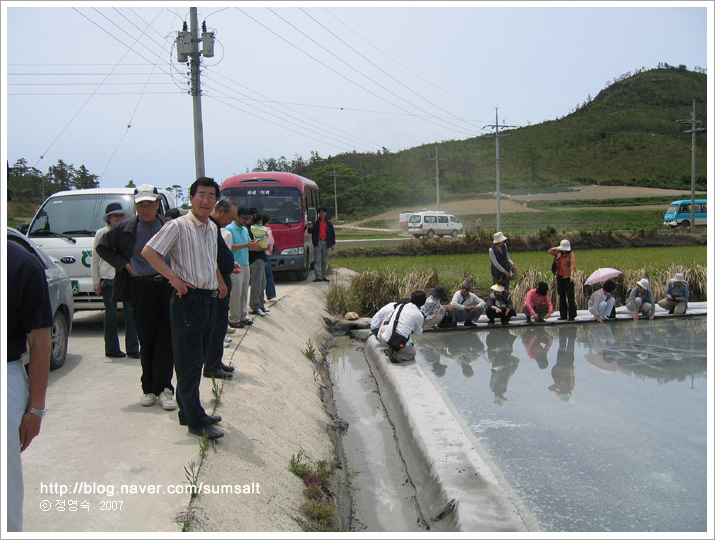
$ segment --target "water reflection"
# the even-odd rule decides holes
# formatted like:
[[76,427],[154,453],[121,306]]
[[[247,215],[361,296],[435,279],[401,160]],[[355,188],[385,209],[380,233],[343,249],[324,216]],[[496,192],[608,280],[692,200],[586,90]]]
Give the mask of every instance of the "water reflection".
[[544,531],[704,531],[707,522],[707,318],[700,317],[646,320],[528,327],[491,328],[484,331],[425,333],[417,339],[417,361],[440,388],[467,428],[485,450]]
[[548,387],[548,390],[555,393],[562,401],[568,401],[573,392],[575,387],[574,362],[574,350],[576,339],[576,327],[573,325],[563,325],[558,328],[559,343],[556,363],[551,371],[554,384]]
[[[474,333],[432,333],[421,336],[418,345],[421,358],[429,364],[431,372],[442,378],[450,366],[458,366],[465,378],[474,376],[474,363],[481,360],[490,363],[491,377],[489,387],[495,395],[495,403],[500,404],[507,400],[505,396],[509,380],[517,370],[521,359],[533,360],[540,370],[546,370],[550,364],[549,356],[553,343],[557,342],[555,363],[550,372],[554,382],[548,388],[566,402],[572,394],[575,386],[574,368],[576,343],[580,344],[585,358],[593,369],[606,374],[619,371],[639,377],[648,377],[664,382],[705,374],[706,347],[694,345],[695,336],[706,334],[706,318],[689,318],[652,321],[629,321],[579,325],[567,324],[555,326],[496,328]],[[516,343],[521,343],[524,353],[514,355]]]

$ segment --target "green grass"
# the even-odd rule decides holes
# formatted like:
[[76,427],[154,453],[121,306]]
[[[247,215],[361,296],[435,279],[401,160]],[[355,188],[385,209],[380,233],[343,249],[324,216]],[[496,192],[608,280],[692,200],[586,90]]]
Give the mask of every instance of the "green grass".
[[[474,276],[477,287],[486,288],[491,285],[490,263],[488,253],[476,255],[436,255],[409,257],[403,256],[395,256],[376,258],[342,258],[338,256],[331,258],[331,264],[360,272],[371,270],[393,270],[399,275],[405,275],[415,271],[436,272],[441,283],[455,283],[464,276]],[[650,267],[655,270],[667,268],[670,264],[675,263],[687,266],[707,265],[707,246],[686,247],[627,248],[574,251],[577,269],[581,270],[587,275],[601,267],[613,267],[623,271]],[[549,274],[553,257],[545,252],[520,252],[509,254],[521,273],[532,267]]]

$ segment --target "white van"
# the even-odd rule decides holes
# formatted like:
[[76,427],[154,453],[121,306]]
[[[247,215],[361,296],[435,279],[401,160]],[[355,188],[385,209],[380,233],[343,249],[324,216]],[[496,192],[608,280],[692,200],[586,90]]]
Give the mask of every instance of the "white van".
[[463,232],[463,225],[454,215],[448,214],[442,211],[421,211],[413,214],[409,217],[408,224],[408,233],[417,238],[424,236],[431,238],[435,236],[451,236],[455,238]]
[[[134,203],[134,188],[97,188],[81,190],[63,191],[53,194],[44,202],[30,223],[27,234],[47,255],[59,261],[59,265],[70,278],[74,297],[74,310],[104,310],[102,296],[94,294],[91,273],[91,261],[95,232],[106,225],[104,218],[107,205],[113,202],[119,202],[125,210],[128,218],[136,214]],[[160,196],[160,214],[175,206],[173,196],[164,189],[158,189]]]

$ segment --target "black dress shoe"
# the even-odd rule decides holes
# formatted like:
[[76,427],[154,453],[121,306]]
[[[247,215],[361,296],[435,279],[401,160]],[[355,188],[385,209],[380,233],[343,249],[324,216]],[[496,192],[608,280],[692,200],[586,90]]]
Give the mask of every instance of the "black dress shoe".
[[330,280],[326,278],[323,278],[322,281],[325,282],[330,282]]
[[319,278],[316,278],[312,281],[315,282],[320,282],[323,280]]
[[127,356],[125,352],[119,351],[120,352],[110,353],[105,353],[106,358],[107,357],[114,358],[124,358]]
[[229,366],[222,363],[221,364],[221,369],[226,372],[231,373],[235,371],[235,369],[233,366]]
[[477,325],[472,321],[468,320],[469,321],[465,321],[464,324],[465,327],[472,327]]
[[204,427],[198,427],[188,426],[188,432],[199,436],[203,436],[205,434],[209,440],[214,440],[223,437],[224,433],[213,425],[211,425]]
[[140,352],[132,352],[128,353],[128,355],[130,358],[139,359],[141,358],[141,356]]
[[245,327],[245,325],[243,322],[239,321],[240,322],[230,322],[228,323],[231,328],[233,328],[240,329]]
[[[222,421],[222,417],[217,415],[215,416],[206,414],[207,417],[211,423],[211,424],[215,424],[220,422]],[[186,424],[185,422],[180,419],[179,422],[180,425],[185,426]]]
[[561,321],[566,320],[568,319],[565,317],[559,317],[557,320]]
[[203,376],[207,378],[222,379],[232,379],[233,377],[232,373],[227,372],[222,369],[219,369],[212,372],[204,372]]

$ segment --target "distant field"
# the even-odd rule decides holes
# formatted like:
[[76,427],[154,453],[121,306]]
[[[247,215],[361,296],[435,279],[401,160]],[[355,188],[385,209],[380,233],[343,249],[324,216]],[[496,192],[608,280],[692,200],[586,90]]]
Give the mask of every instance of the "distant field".
[[[490,284],[490,261],[487,253],[475,255],[438,255],[411,257],[402,257],[396,256],[376,258],[340,258],[337,251],[336,255],[329,259],[330,264],[361,272],[368,270],[393,270],[399,275],[405,275],[417,270],[437,272],[441,282],[450,283],[457,281],[463,276],[473,276],[476,281],[485,285]],[[707,266],[707,246],[695,247],[669,247],[574,251],[577,267],[587,275],[601,267],[613,267],[622,271],[649,268],[653,270],[662,270],[674,263],[691,267],[697,265]],[[522,272],[527,269],[533,267],[544,273],[549,273],[553,257],[545,252],[520,252],[509,255]]]

